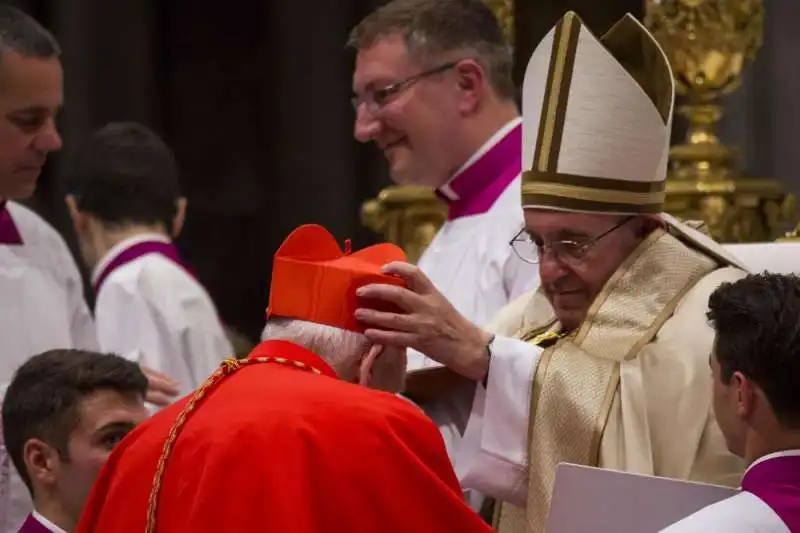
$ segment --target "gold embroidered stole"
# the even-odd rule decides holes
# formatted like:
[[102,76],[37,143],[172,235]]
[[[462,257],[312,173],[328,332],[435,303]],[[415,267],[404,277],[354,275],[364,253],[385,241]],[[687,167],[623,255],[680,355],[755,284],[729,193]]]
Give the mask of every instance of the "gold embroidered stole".
[[[644,346],[652,340],[684,295],[705,275],[718,267],[714,260],[688,247],[662,229],[652,234],[640,244],[608,281],[590,308],[580,328],[544,350],[540,358],[532,386],[529,437],[528,499],[526,509],[521,509],[506,502],[499,502],[494,523],[500,533],[544,533],[557,464],[561,462],[598,466],[601,440],[620,382],[619,369],[621,362],[636,358]],[[541,328],[537,331],[523,331],[518,337],[531,342],[539,342],[533,336],[542,333]]]

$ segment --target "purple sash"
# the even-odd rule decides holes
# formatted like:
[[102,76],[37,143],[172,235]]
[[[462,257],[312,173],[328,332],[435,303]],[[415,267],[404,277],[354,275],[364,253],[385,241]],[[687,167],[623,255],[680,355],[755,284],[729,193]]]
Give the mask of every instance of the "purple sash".
[[37,520],[32,514],[29,514],[25,521],[19,529],[18,533],[51,533],[51,531]]
[[437,196],[448,204],[448,219],[453,220],[462,217],[486,213],[494,204],[513,180],[521,174],[522,140],[522,125],[518,124],[496,144],[448,184],[459,198],[455,200],[448,198],[441,192],[437,190]]
[[2,201],[0,204],[0,245],[22,245],[23,241],[20,233],[6,206],[6,202]]
[[98,294],[104,282],[113,271],[134,260],[146,255],[154,253],[159,254],[167,258],[182,268],[191,276],[196,279],[195,275],[182,261],[175,246],[171,243],[156,241],[145,241],[133,245],[119,253],[100,273],[94,284],[95,294]]
[[800,456],[796,455],[789,456],[779,456],[767,459],[754,465],[746,472],[742,481],[742,490],[752,493],[767,504],[782,520],[791,531],[800,531]]

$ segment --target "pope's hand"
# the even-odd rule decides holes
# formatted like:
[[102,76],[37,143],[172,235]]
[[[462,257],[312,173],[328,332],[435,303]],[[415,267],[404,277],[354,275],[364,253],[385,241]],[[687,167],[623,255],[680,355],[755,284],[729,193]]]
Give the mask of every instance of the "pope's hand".
[[166,375],[141,365],[139,365],[141,370],[148,380],[148,386],[146,394],[145,401],[156,405],[162,407],[169,405],[179,393],[178,384]]
[[418,267],[403,262],[393,262],[384,267],[385,273],[399,276],[405,280],[407,288],[383,284],[374,284],[361,287],[357,292],[358,297],[389,302],[402,309],[406,313],[394,313],[359,307],[355,313],[356,318],[367,326],[365,335],[375,343],[412,348],[443,364],[455,372],[475,381],[483,380],[488,371],[488,357],[486,346],[492,336],[469,321],[455,309]]

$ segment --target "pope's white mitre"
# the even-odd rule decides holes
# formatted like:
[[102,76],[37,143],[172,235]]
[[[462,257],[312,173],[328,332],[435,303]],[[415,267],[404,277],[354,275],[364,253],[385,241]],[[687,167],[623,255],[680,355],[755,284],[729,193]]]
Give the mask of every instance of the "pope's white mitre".
[[600,39],[594,36],[575,13],[566,14],[538,45],[530,58],[524,78],[522,103],[523,119],[523,207],[585,212],[629,214],[660,213],[663,207],[674,94],[674,81],[667,58],[651,34],[632,15],[627,15]]

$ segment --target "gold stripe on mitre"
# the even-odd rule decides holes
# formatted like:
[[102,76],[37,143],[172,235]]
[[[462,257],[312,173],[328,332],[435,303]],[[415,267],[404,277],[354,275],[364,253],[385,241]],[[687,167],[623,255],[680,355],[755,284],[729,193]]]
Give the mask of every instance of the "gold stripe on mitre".
[[[568,106],[588,106],[586,114],[595,125],[597,119],[591,119],[593,103],[569,101],[579,51],[587,37],[600,44],[611,58],[630,76],[630,80],[638,86],[657,111],[667,132],[671,121],[674,89],[671,69],[665,55],[655,40],[633,16],[626,15],[599,39],[595,39],[576,14],[569,11],[556,25],[554,29],[535,145],[530,169],[524,171],[522,177],[521,198],[523,207],[585,212],[625,214],[648,214],[662,212],[665,198],[665,174],[652,167],[641,169],[645,181],[610,178],[608,169],[598,168],[581,177],[559,170],[559,159],[565,128],[569,128],[570,136],[581,134],[581,124],[566,121]],[[531,83],[538,84],[542,81],[534,75]],[[665,162],[668,139],[667,133],[664,144]],[[607,111],[598,107],[597,112],[601,115]],[[569,154],[572,159],[581,155]],[[523,116],[526,111],[523,100]]]
[[590,212],[634,214],[661,213],[665,198],[665,180],[653,182],[636,182],[632,181],[580,176],[554,172],[527,171],[523,173],[522,196],[523,206],[549,207],[562,210]]
[[535,155],[534,167],[543,173],[554,169],[557,164],[563,131],[569,91],[578,44],[578,40],[582,23],[575,13],[569,12],[556,24],[543,105],[538,134]]

